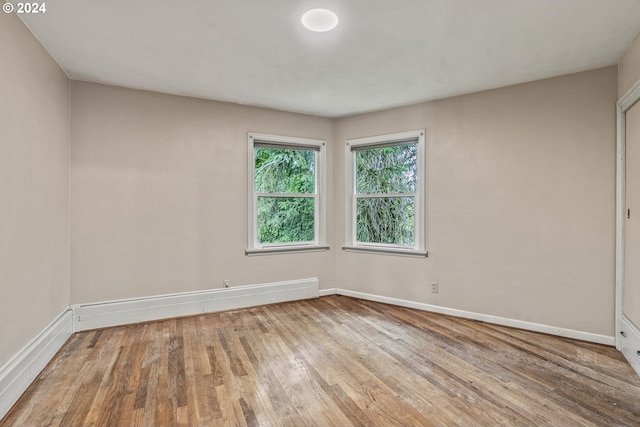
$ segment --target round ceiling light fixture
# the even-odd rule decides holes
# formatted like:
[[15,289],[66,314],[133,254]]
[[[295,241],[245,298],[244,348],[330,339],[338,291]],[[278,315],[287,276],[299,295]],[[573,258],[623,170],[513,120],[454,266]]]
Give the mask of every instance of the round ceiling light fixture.
[[303,25],[308,29],[315,32],[326,32],[335,28],[338,23],[338,16],[333,12],[326,9],[312,9],[303,14],[302,19]]

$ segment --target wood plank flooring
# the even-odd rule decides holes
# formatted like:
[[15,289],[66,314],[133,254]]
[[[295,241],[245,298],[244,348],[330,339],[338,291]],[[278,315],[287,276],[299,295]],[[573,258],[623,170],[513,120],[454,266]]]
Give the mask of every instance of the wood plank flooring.
[[405,426],[640,426],[640,379],[614,348],[340,296],[329,297],[85,332],[75,334],[1,422],[0,426]]

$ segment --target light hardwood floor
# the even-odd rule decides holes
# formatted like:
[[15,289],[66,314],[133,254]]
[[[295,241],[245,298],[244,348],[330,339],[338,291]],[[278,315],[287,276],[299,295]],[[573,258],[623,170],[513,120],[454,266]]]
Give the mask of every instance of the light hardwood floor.
[[545,426],[640,426],[640,379],[614,348],[339,296],[331,297],[84,332],[75,334],[1,422],[0,426],[260,426],[402,426]]

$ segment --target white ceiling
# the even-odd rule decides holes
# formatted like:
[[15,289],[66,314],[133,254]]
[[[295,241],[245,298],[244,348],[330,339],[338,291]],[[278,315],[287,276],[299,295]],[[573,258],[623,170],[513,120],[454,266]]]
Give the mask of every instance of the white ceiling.
[[[48,3],[45,15],[19,15],[71,78],[75,79],[332,117],[342,116],[461,94],[616,64],[640,29],[640,0],[232,0],[57,0]],[[305,29],[299,20],[304,12],[318,6],[336,11],[340,21],[335,31],[316,34]]]

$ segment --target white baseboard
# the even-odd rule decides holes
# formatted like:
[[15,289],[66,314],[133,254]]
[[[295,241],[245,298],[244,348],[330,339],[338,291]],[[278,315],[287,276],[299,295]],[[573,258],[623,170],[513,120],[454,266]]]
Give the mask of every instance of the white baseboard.
[[76,305],[72,306],[74,313],[74,330],[79,331],[168,318],[220,311],[301,299],[314,298],[319,296],[319,280],[315,278],[262,284],[156,296]]
[[337,294],[337,289],[335,288],[331,288],[329,289],[325,289],[319,290],[319,296],[324,296],[333,295]]
[[73,333],[73,323],[72,310],[66,309],[15,355],[0,367],[0,419],[2,419],[59,350]]
[[384,303],[427,311],[490,323],[554,335],[613,346],[616,343],[614,337],[590,333],[519,320],[449,308],[428,304],[393,298],[337,288],[336,293],[341,295]]
[[622,315],[621,330],[625,335],[620,337],[620,350],[633,368],[640,375],[640,349],[640,330],[627,317]]

